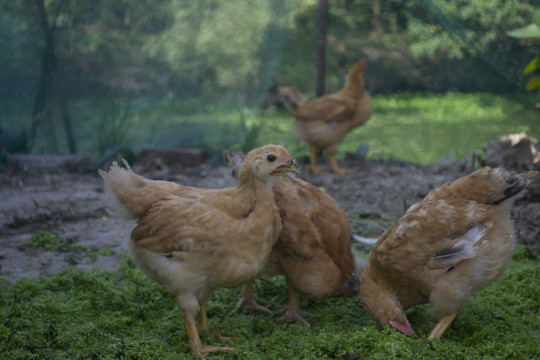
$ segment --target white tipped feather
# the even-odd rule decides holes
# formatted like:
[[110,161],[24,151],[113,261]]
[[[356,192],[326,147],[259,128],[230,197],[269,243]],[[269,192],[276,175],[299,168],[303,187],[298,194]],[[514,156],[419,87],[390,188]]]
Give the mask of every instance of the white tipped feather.
[[480,225],[474,226],[461,236],[459,240],[455,242],[452,247],[441,252],[433,259],[443,262],[448,261],[455,263],[475,256],[478,243],[484,236],[488,228],[489,228],[494,224],[490,223],[486,223],[482,229]]
[[352,234],[352,236],[355,241],[363,243],[369,245],[373,245],[377,242],[378,238],[373,238],[363,237],[359,235]]
[[105,191],[108,204],[108,209],[111,214],[126,219],[132,219],[136,218],[136,214],[133,213],[124,206],[121,200],[122,199],[128,184],[135,187],[131,178],[132,170],[124,159],[123,164],[128,169],[121,168],[117,162],[113,162],[108,173],[100,169],[98,171],[100,175],[106,183]]

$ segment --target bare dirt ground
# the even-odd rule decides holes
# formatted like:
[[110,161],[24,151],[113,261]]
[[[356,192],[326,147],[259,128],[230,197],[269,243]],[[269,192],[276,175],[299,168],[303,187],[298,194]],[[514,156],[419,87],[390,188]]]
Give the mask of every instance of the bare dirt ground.
[[[41,172],[32,174],[27,172],[0,173],[0,277],[12,283],[23,277],[32,278],[47,277],[69,267],[115,271],[127,249],[127,244],[134,222],[111,217],[107,214],[102,181],[95,170],[79,173],[63,171]],[[365,162],[361,160],[342,160],[341,165],[350,171],[344,176],[327,173],[318,176],[304,171],[300,177],[324,189],[337,200],[350,217],[354,233],[377,237],[389,225],[403,214],[405,208],[420,200],[433,188],[471,172],[463,163],[450,162],[426,166],[405,163],[373,161]],[[185,185],[213,188],[234,187],[235,182],[230,175],[230,171],[225,165],[215,166],[202,165],[194,168],[188,168],[180,175],[172,175],[164,171],[140,174],[149,178],[170,180]],[[540,198],[534,190],[526,192],[516,203],[513,212],[518,238],[527,244],[533,253],[537,254],[540,234]],[[32,247],[28,242],[31,235],[40,231],[55,234],[67,240],[67,245],[54,250]]]

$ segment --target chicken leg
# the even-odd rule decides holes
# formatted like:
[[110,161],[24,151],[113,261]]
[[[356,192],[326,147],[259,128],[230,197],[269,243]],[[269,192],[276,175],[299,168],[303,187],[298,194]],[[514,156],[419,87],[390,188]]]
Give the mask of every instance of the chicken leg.
[[335,157],[335,154],[328,154],[328,159],[329,161],[333,172],[340,175],[344,175],[346,172],[346,171],[340,168]]
[[267,308],[258,304],[257,299],[253,292],[254,280],[249,280],[244,286],[242,290],[241,296],[235,308],[231,313],[232,314],[236,313],[239,309],[243,306],[249,309],[258,310],[268,314],[272,316],[272,312]]
[[203,345],[198,334],[197,328],[193,319],[188,316],[182,309],[181,314],[185,324],[189,339],[189,345],[192,352],[197,355],[200,359],[204,359],[209,353],[214,352],[227,352],[235,349],[230,347],[215,346]]
[[289,302],[287,306],[284,310],[284,314],[281,318],[286,321],[290,322],[295,321],[299,321],[303,323],[306,327],[310,327],[309,322],[303,317],[311,314],[302,312],[299,307],[296,292],[289,282],[287,282],[288,291],[289,297]]
[[[337,149],[335,146],[330,146],[332,147],[326,148],[326,153],[331,166],[331,170],[335,173],[341,175],[345,175],[346,171],[340,168],[336,159]],[[316,174],[319,174],[325,171],[325,169],[320,167],[316,167],[316,158],[319,148],[310,144],[309,157],[310,162],[309,169],[310,171]]]
[[322,169],[317,167],[316,164],[316,159],[317,153],[319,149],[316,147],[312,145],[310,145],[309,154],[309,159],[310,163],[309,168],[310,171],[316,174],[320,174],[324,171]]
[[455,318],[457,314],[458,313],[453,313],[455,314],[448,315],[442,318],[437,324],[430,334],[428,338],[428,340],[432,340],[436,338],[440,338],[448,327],[449,327]]
[[202,302],[200,304],[200,310],[198,314],[198,326],[200,331],[204,331],[208,337],[210,334],[206,309],[206,303]]

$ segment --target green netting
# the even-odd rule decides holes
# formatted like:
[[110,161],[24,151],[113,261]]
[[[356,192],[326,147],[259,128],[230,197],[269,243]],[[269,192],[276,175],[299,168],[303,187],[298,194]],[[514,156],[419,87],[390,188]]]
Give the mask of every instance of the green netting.
[[[279,130],[279,125],[253,119],[259,110],[279,106],[275,98],[276,87],[294,84],[309,96],[314,96],[317,0],[216,0],[194,1],[168,0],[128,2],[55,0],[32,1],[0,0],[0,64],[0,120],[5,146],[9,137],[9,152],[26,151],[37,153],[66,153],[75,151],[96,159],[124,145],[136,151],[143,146],[202,146],[217,154],[222,147],[250,148],[257,136]],[[326,91],[341,88],[348,67],[363,56],[370,63],[367,87],[371,93],[456,91],[500,93],[522,91],[526,80],[522,73],[525,65],[538,53],[538,42],[507,37],[507,31],[532,23],[540,23],[540,12],[534,2],[516,0],[508,1],[419,0],[415,1],[379,0],[329,0],[326,70]]]

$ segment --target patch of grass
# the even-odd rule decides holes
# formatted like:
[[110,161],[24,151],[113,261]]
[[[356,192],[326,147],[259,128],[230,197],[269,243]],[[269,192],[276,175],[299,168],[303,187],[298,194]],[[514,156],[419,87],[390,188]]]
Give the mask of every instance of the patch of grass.
[[[453,156],[460,159],[474,150],[483,148],[487,142],[500,136],[523,131],[540,139],[539,112],[510,95],[498,95],[483,93],[450,93],[444,94],[409,94],[371,95],[373,116],[365,125],[350,132],[340,146],[338,156],[343,157],[346,152],[354,152],[360,145],[369,144],[368,158],[400,160],[424,164],[434,163],[442,156]],[[307,155],[309,146],[295,136],[292,126],[294,120],[291,113],[273,108],[265,110],[238,108],[232,103],[214,104],[186,99],[132,98],[129,102],[129,111],[117,114],[122,125],[112,132],[100,133],[98,129],[103,120],[103,114],[110,110],[110,100],[74,101],[70,104],[73,113],[78,115],[73,119],[79,151],[94,160],[99,157],[98,145],[106,143],[112,148],[120,142],[137,153],[143,146],[176,147],[197,147],[206,149],[212,162],[221,161],[221,149],[239,150],[271,143],[283,144],[295,157]],[[20,117],[13,115],[7,117],[6,126],[21,127]],[[47,152],[46,146],[50,140],[39,139],[34,151]],[[58,137],[58,148],[67,150],[63,137]]]
[[[219,289],[208,304],[208,315],[213,336],[202,340],[212,345],[219,341],[218,334],[241,338],[229,344],[237,349],[232,352],[210,354],[209,359],[494,359],[527,359],[540,358],[540,290],[537,285],[540,279],[540,260],[530,260],[519,250],[506,273],[495,283],[478,293],[476,300],[462,309],[454,323],[441,340],[430,342],[424,340],[435,323],[426,306],[418,306],[407,311],[409,319],[419,338],[409,338],[389,328],[380,328],[364,311],[358,298],[340,298],[319,302],[300,297],[301,308],[314,315],[309,318],[311,329],[296,323],[289,324],[279,320],[279,310],[287,304],[287,293],[283,277],[256,280],[256,292],[262,303],[274,310],[275,317],[245,311],[229,316],[238,299],[239,289]],[[126,255],[118,273],[68,269],[49,279],[32,280],[22,279],[0,294],[0,359],[52,358],[86,359],[90,358],[109,359],[196,359],[189,352],[187,337],[176,301],[158,285],[143,274]]]
[[29,238],[27,245],[33,248],[39,248],[48,251],[57,251],[70,253],[64,257],[64,261],[68,262],[69,264],[74,265],[79,262],[81,254],[94,259],[99,255],[104,256],[112,256],[112,248],[108,245],[101,248],[90,247],[74,243],[74,240],[66,239],[50,233],[40,231]]
[[540,139],[540,120],[537,110],[522,103],[511,97],[480,93],[469,94],[459,93],[448,93],[440,95],[413,95],[409,94],[375,95],[371,97],[373,112],[372,118],[362,127],[356,129],[349,134],[339,149],[341,155],[348,151],[353,152],[361,143],[369,144],[370,152],[368,157],[375,158],[404,160],[416,163],[427,164],[435,162],[442,156],[451,156],[460,159],[474,150],[481,149],[492,139],[511,133],[525,132]]
[[112,254],[112,250],[110,246],[108,245],[105,246],[95,251],[91,251],[89,252],[89,256],[94,257],[98,255],[105,256],[111,256]]
[[53,251],[65,249],[70,246],[69,241],[56,235],[40,231],[38,233],[31,235],[27,243],[30,247],[37,248],[42,248],[48,251]]

